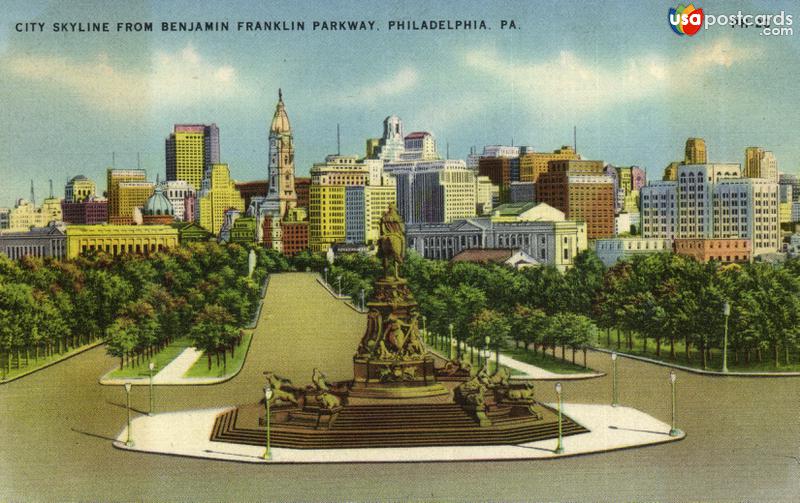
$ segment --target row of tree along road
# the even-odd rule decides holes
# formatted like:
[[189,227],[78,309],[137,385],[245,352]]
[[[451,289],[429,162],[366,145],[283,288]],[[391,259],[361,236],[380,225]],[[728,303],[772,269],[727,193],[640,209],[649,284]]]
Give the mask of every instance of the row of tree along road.
[[[728,363],[738,369],[800,369],[800,260],[794,259],[780,265],[761,263],[725,265],[715,262],[703,263],[672,253],[641,255],[605,268],[594,253],[588,250],[576,257],[575,266],[562,274],[552,266],[519,270],[496,264],[451,263],[424,259],[412,252],[407,256],[402,275],[407,278],[430,330],[448,338],[451,322],[455,339],[483,348],[486,334],[506,348],[550,349],[554,355],[556,346],[574,351],[600,345],[706,369],[719,366],[727,328]],[[359,303],[362,289],[367,298],[380,269],[376,260],[363,254],[339,257],[327,273],[329,282],[336,288],[341,280],[342,290]],[[310,260],[309,265],[322,271],[324,262]]]
[[237,245],[221,246],[215,243],[201,243],[179,248],[145,257],[136,255],[113,257],[104,254],[86,255],[74,260],[56,261],[28,257],[16,263],[0,255],[0,365],[3,376],[37,365],[40,359],[48,359],[101,339],[106,341],[108,353],[119,358],[120,367],[137,365],[178,338],[189,336],[194,345],[205,352],[210,366],[213,357],[225,359],[228,353],[233,354],[241,340],[241,328],[253,316],[258,306],[260,287],[268,273],[289,270],[290,264],[280,254],[257,248],[257,265],[252,276],[248,277],[248,249]]

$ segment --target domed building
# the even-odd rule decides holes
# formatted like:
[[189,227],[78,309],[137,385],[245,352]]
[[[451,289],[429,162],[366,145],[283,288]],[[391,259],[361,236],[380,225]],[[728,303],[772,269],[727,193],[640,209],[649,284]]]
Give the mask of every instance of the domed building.
[[144,225],[169,225],[173,223],[175,219],[173,206],[169,200],[164,194],[163,189],[161,185],[156,185],[153,195],[147,200],[142,210],[142,219]]

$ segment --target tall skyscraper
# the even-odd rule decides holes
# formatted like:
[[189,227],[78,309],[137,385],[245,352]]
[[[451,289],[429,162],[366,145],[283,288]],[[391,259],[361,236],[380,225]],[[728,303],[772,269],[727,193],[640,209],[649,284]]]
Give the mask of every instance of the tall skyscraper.
[[138,202],[142,205],[152,193],[152,183],[150,191],[142,194],[137,193],[134,198],[133,192],[137,192],[133,186],[126,187],[125,202],[121,198],[120,184],[146,183],[146,171],[139,169],[119,169],[107,168],[107,195],[108,203],[107,210],[109,223],[126,225],[132,223],[133,219],[133,207],[129,205]]
[[614,233],[614,184],[612,179],[604,174],[604,166],[602,161],[579,160],[558,160],[550,161],[548,171],[540,176],[536,188],[537,200],[563,211],[569,220],[582,220],[586,222],[588,239],[611,237]]
[[551,152],[528,152],[520,155],[519,159],[520,163],[520,181],[525,182],[537,182],[540,175],[548,171],[548,162],[554,160],[578,160],[580,157],[571,146],[566,145]]
[[367,244],[372,244],[377,242],[380,235],[380,218],[386,211],[390,204],[396,204],[396,190],[394,184],[384,185],[349,186],[345,190],[345,239],[346,243]]
[[234,209],[244,212],[244,201],[231,178],[229,169],[227,164],[214,164],[211,170],[211,175],[208,180],[207,187],[200,191],[197,196],[199,213],[199,223],[202,227],[215,234],[219,233],[223,223],[225,211],[229,209]]
[[741,178],[739,164],[705,164],[701,165],[684,165],[679,167],[676,181],[664,181],[652,182],[641,190],[642,234],[644,238],[675,239],[725,239],[736,238],[750,240],[753,255],[774,252],[779,248],[779,190],[776,182],[759,178]]
[[771,151],[767,151],[759,147],[748,147],[745,151],[744,177],[749,178],[761,178],[776,182],[780,181],[777,166],[777,161]]
[[220,162],[219,132],[216,124],[207,125],[197,124],[175,124],[174,130],[166,140],[165,144],[166,152],[166,175],[167,181],[186,181],[196,190],[200,190],[202,186],[202,180],[210,176],[211,166]]
[[791,186],[792,202],[800,202],[800,175],[787,173],[781,173],[779,176],[779,184],[782,186]]
[[407,223],[434,222],[449,222],[456,219],[474,217],[477,211],[476,184],[475,174],[466,168],[464,161],[458,160],[440,160],[415,163],[405,169],[394,169],[393,174],[396,179],[398,211]]
[[377,145],[372,141],[368,140],[367,145],[368,154],[372,154],[369,158],[375,158],[390,162],[400,160],[405,150],[405,140],[403,132],[403,124],[399,117],[393,115],[385,118],[384,123],[384,130],[382,138],[378,139]]
[[685,149],[685,157],[684,164],[703,164],[707,163],[707,154],[705,141],[701,138],[690,138],[686,140]]
[[404,160],[437,160],[439,157],[436,147],[436,142],[434,137],[431,133],[423,131],[409,133],[404,139],[404,153],[400,156]]

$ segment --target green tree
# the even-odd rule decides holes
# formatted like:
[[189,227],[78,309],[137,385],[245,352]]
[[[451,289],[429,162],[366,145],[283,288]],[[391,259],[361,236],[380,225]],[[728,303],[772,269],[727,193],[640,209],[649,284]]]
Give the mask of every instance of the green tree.
[[218,366],[220,354],[223,358],[223,365],[226,369],[226,349],[234,346],[238,339],[239,333],[235,325],[234,317],[222,306],[212,304],[204,307],[196,316],[190,335],[196,347],[204,351],[207,357],[209,371],[212,365],[212,355],[216,355]]
[[126,356],[130,362],[130,357],[136,346],[138,339],[138,330],[134,321],[129,318],[123,317],[114,320],[110,326],[106,329],[107,351],[109,355],[120,358],[120,370],[124,368],[125,360]]
[[472,320],[469,325],[469,337],[468,341],[471,346],[475,348],[482,348],[485,344],[486,337],[490,337],[492,349],[498,352],[505,347],[507,339],[511,331],[511,324],[504,314],[495,310],[483,309]]

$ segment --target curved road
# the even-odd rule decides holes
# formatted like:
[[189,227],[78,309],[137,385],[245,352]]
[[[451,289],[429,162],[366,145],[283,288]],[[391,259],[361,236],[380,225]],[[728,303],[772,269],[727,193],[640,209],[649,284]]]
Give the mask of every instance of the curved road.
[[[126,452],[113,449],[110,441],[125,423],[124,394],[120,387],[101,387],[96,380],[116,363],[99,347],[0,388],[0,501],[56,500],[217,500],[435,500],[439,501],[584,500],[720,500],[792,501],[800,491],[800,378],[765,379],[704,377],[678,372],[678,426],[688,431],[688,439],[674,444],[581,457],[529,462],[262,466]],[[225,406],[259,400],[265,369],[272,369],[299,384],[309,382],[312,368],[321,367],[332,380],[351,378],[352,355],[364,328],[364,318],[333,298],[307,273],[273,275],[252,348],[240,375],[222,385],[157,387],[156,404],[158,411]],[[620,401],[669,421],[667,369],[649,364],[619,359]],[[610,397],[610,377],[564,384],[567,401],[606,402]],[[147,387],[133,389],[133,408],[147,410]],[[608,355],[591,353],[589,365],[608,372]],[[537,392],[540,399],[553,400],[552,384],[539,384]]]

